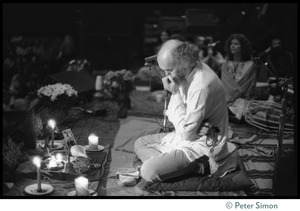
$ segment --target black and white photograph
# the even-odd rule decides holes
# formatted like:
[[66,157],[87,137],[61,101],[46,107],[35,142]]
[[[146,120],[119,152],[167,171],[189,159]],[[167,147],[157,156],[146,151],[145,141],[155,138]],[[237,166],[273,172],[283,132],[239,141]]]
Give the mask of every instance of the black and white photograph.
[[64,137],[65,142],[69,148],[70,148],[75,145],[77,145],[77,144],[71,129],[65,129],[67,130],[63,130],[62,133]]
[[[3,87],[2,198],[69,199],[79,198],[90,199],[198,199],[233,199],[220,205],[226,210],[246,209],[251,210],[265,209],[288,210],[296,206],[276,199],[299,199],[298,180],[297,110],[298,2],[268,3],[259,2],[247,3],[179,3],[2,3],[3,19]],[[39,137],[45,140],[54,140],[61,148],[36,148]],[[63,168],[41,169],[41,164],[47,159],[60,164]],[[76,144],[82,153],[69,154],[66,150]],[[47,131],[47,121],[54,119],[56,130]],[[84,150],[86,146],[96,146],[96,150]],[[238,199],[258,199],[254,203]],[[215,209],[220,210],[214,202],[210,202]]]

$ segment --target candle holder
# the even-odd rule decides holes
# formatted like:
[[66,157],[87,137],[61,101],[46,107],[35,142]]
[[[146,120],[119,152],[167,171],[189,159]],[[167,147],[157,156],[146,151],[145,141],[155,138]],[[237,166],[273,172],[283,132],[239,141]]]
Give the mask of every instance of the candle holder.
[[93,96],[96,98],[102,98],[103,96],[103,94],[101,90],[96,90],[96,91]]
[[42,184],[41,181],[41,158],[38,156],[37,156],[33,158],[33,162],[37,167],[37,183],[35,184],[30,185],[26,187],[25,188],[25,193],[32,195],[43,195],[51,193],[53,191],[53,187],[50,185],[46,184]]
[[41,184],[41,188],[42,189],[38,190],[38,185],[36,184],[34,184],[26,186],[24,190],[25,192],[26,193],[30,195],[46,195],[51,193],[51,191],[52,193],[54,189],[51,185],[43,183]]
[[51,147],[49,143],[50,141],[49,142],[49,137],[46,137],[45,140],[43,149],[44,151],[44,157],[47,158],[51,157],[52,156],[51,151]]

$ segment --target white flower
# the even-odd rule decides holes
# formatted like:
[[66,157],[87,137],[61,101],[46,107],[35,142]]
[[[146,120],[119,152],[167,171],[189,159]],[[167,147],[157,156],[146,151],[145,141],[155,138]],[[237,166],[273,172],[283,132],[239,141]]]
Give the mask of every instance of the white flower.
[[79,95],[78,94],[78,93],[71,85],[67,84],[56,83],[56,84],[47,85],[43,87],[40,88],[37,92],[38,96],[40,97],[44,96],[49,97],[52,102],[56,101],[58,96],[65,94],[70,97]]

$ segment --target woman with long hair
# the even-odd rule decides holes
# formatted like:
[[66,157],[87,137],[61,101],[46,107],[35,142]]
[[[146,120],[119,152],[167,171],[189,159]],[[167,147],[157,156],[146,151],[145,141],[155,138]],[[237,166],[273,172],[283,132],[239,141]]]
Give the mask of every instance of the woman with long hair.
[[255,97],[255,89],[257,78],[257,69],[254,62],[252,61],[251,52],[251,43],[244,34],[232,34],[227,40],[225,44],[226,60],[222,67],[222,71],[221,80],[225,89],[227,104],[230,111],[239,121],[244,117],[245,122],[267,132],[273,133],[278,131],[280,119],[279,118],[282,113],[285,117],[285,121],[284,123],[285,127],[283,133],[287,135],[293,134],[294,130],[294,113],[293,108],[283,109],[280,103],[277,103],[272,101],[256,100]]
[[243,98],[249,100],[254,98],[255,85],[257,77],[257,70],[251,56],[251,44],[247,37],[243,34],[231,34],[225,43],[226,61],[223,63],[221,71],[221,79],[225,88],[227,101],[229,104],[233,102],[238,98]]

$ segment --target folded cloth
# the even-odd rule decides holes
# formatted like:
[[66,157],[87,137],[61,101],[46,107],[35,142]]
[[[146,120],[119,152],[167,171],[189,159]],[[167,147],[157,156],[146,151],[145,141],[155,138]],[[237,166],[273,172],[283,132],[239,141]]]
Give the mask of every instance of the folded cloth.
[[139,171],[134,168],[121,168],[115,173],[118,175],[127,176],[135,178],[139,178]]
[[137,184],[138,180],[137,178],[130,176],[119,175],[119,180],[118,184],[121,186],[123,185],[128,187],[133,186],[136,184]]
[[139,171],[134,168],[122,168],[118,170],[117,173],[116,173],[119,179],[119,180],[118,184],[121,185],[127,186],[131,186],[136,185],[140,177],[139,175]]

